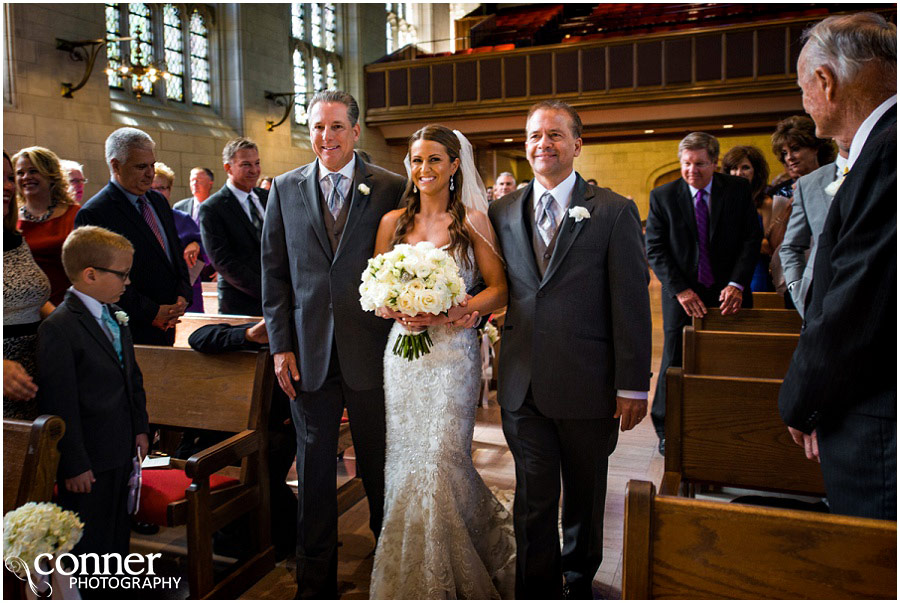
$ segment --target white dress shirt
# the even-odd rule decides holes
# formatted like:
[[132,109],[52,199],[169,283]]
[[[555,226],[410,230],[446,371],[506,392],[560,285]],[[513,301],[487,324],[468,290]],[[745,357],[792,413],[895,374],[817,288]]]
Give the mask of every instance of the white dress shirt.
[[109,330],[102,318],[102,311],[104,304],[89,295],[78,290],[71,285],[68,290],[78,297],[82,302],[108,338],[112,343],[113,335]]
[[248,199],[251,199],[259,214],[260,220],[264,219],[265,214],[265,210],[254,191],[246,192],[233,185],[230,179],[226,182],[226,185],[238,201],[245,214],[252,225],[253,221],[250,212]]
[[[344,202],[348,202],[351,198],[350,191],[353,182],[356,160],[355,162],[355,153],[349,162],[336,172],[344,176],[339,185],[339,192]],[[329,175],[334,173],[318,161],[318,178],[324,198],[329,199],[333,186],[332,181]]]

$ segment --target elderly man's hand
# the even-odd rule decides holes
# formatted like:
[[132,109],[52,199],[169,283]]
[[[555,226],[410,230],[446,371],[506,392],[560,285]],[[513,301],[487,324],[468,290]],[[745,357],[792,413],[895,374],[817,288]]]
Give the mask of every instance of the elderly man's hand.
[[295,354],[292,352],[281,352],[274,355],[274,359],[275,371],[280,387],[289,398],[293,400],[297,395],[294,386],[294,381],[299,383],[300,375]]
[[616,401],[617,408],[613,418],[621,418],[620,424],[620,428],[622,432],[628,431],[638,425],[647,414],[648,401],[645,399],[636,399],[617,396]]
[[696,293],[691,289],[687,289],[675,295],[677,299],[682,306],[685,312],[691,317],[702,318],[707,312],[707,308]]
[[805,455],[810,460],[815,460],[820,463],[817,435],[816,431],[814,430],[808,435],[792,427],[788,427],[789,433],[796,444],[804,448]]
[[721,292],[719,297],[721,314],[726,315],[736,314],[740,310],[742,302],[742,291],[738,288],[732,285],[727,285]]

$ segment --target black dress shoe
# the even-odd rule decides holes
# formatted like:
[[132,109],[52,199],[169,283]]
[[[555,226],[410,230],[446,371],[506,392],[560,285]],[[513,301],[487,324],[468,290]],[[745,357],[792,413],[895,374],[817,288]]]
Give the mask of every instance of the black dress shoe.
[[158,525],[150,523],[144,522],[139,521],[132,519],[131,526],[132,531],[136,532],[140,534],[148,535],[152,535],[158,533],[160,529]]
[[665,438],[660,438],[658,446],[658,450],[661,455],[665,457],[665,445],[666,441]]

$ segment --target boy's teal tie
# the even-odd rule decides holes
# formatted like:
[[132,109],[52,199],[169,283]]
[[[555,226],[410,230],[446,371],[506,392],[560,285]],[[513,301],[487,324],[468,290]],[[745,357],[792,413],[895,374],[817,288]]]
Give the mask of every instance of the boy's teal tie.
[[122,361],[122,347],[120,329],[118,322],[111,316],[109,311],[108,306],[104,305],[102,309],[101,317],[111,336],[111,341],[118,357],[120,364]]

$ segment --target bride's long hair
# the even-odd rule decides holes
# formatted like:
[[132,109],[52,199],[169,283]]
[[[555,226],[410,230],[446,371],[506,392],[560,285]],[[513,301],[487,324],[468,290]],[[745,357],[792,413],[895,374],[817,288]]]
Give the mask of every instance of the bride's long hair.
[[[463,171],[460,167],[451,177],[450,181],[453,185],[450,195],[447,210],[452,219],[449,229],[450,241],[448,251],[454,258],[460,258],[467,268],[471,268],[468,250],[472,244],[466,224],[466,208],[462,200],[463,180]],[[445,148],[451,162],[460,158],[461,146],[459,140],[452,130],[440,125],[427,125],[414,133],[408,140],[410,151],[413,143],[419,140],[427,140],[437,142]],[[410,176],[405,192],[406,208],[397,221],[391,245],[399,244],[414,224],[415,216],[420,211],[421,203],[420,194]]]

